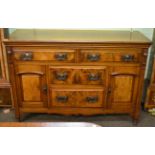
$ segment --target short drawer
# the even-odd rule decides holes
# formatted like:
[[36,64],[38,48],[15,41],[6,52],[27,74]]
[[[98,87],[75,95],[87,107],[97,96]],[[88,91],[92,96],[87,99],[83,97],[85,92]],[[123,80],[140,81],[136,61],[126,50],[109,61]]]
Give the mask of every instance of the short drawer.
[[52,106],[63,107],[96,107],[104,107],[104,102],[105,96],[104,98],[104,93],[103,89],[70,89],[53,89],[51,88],[50,92],[51,100],[51,104]]
[[58,66],[50,66],[50,83],[53,84],[58,84],[69,85],[73,84],[84,85],[104,85],[106,84],[107,74],[107,67],[105,66],[62,66],[64,67]]
[[125,50],[119,50],[121,51],[117,51],[113,53],[113,58],[115,62],[128,62],[126,63],[135,62],[139,62],[140,60],[140,52],[139,51]]
[[104,104],[105,94],[103,90],[104,89],[100,89],[86,90],[87,89],[79,91],[77,93],[77,101],[78,99],[77,107],[91,107],[89,108],[94,107],[104,107]]
[[33,49],[34,48],[30,49],[32,48],[29,49],[28,48],[24,49],[14,49],[13,52],[14,58],[15,60],[26,61],[45,61],[62,62],[75,62],[75,50],[67,49],[42,49],[38,48],[37,50],[37,48]]
[[76,91],[71,90],[67,89],[69,90],[63,89],[52,89],[51,87],[50,91],[50,95],[51,101],[50,99],[52,106],[61,107],[75,107],[76,105],[76,101],[77,103],[76,98]]
[[95,63],[100,62],[108,62],[113,61],[113,56],[111,52],[112,51],[106,50],[101,50],[95,49],[97,50],[93,49],[95,50],[81,50],[80,59],[81,62],[97,62]]

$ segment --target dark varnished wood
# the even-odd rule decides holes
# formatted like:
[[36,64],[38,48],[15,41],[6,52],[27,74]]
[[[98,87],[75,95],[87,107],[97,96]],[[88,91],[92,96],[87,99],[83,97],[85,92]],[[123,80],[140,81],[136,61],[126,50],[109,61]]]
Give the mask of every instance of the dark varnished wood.
[[[18,119],[23,112],[52,113],[68,115],[72,114],[76,115],[80,114],[84,115],[105,114],[113,114],[117,113],[124,114],[129,114],[134,120],[138,120],[140,112],[140,105],[143,83],[147,54],[147,50],[151,43],[141,34],[137,32],[132,33],[128,32],[100,31],[90,31],[46,30],[18,30],[12,34],[8,40],[4,40],[5,46],[7,50],[8,60],[10,68],[10,73],[13,73],[13,77],[11,78],[14,94],[17,94],[17,99],[15,98],[16,115]],[[27,52],[32,53],[33,57],[28,54],[27,58],[21,59],[23,53]],[[58,60],[56,54],[60,54]]]

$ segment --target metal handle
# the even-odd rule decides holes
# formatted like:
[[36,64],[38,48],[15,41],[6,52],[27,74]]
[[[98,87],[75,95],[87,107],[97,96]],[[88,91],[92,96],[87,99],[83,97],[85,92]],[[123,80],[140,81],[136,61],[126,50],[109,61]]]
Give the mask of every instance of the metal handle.
[[48,88],[47,85],[45,85],[42,87],[42,91],[45,93],[47,93]]
[[87,98],[86,96],[86,101],[90,103],[94,103],[98,101],[98,96],[88,96]]
[[92,73],[88,74],[88,80],[93,81],[98,81],[100,79],[100,75],[98,74],[97,74]]
[[56,98],[58,102],[63,102],[64,103],[68,101],[68,96],[57,96]]
[[123,60],[121,61],[130,62],[134,60],[134,55],[130,55],[126,54],[128,55],[122,55],[121,59]]
[[87,57],[88,60],[91,61],[98,61],[100,58],[100,54],[96,54],[92,53],[93,54],[88,54]]
[[68,77],[68,76],[67,72],[63,72],[65,73],[56,73],[56,79],[59,80],[65,81]]
[[21,60],[25,61],[29,61],[33,59],[33,54],[30,52],[24,52],[26,53],[22,53],[20,57]]
[[57,53],[59,54],[55,54],[55,56],[56,60],[61,61],[67,60],[67,54],[65,53]]
[[11,52],[13,51],[9,50],[8,49],[7,54],[11,55],[13,53]]

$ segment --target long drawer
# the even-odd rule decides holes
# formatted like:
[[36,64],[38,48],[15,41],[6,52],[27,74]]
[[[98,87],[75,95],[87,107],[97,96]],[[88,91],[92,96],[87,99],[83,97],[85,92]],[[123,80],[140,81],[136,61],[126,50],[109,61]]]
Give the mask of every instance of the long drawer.
[[75,52],[76,54],[75,50],[71,49],[55,49],[39,48],[14,48],[13,51],[13,59],[23,61],[46,61],[59,62],[63,63],[62,62],[68,63],[67,62],[71,63],[75,62]]
[[51,88],[50,91],[50,100],[51,106],[58,107],[92,107],[105,107],[104,103],[105,97],[104,89],[57,89]]
[[88,50],[81,50],[80,58],[81,62],[88,62],[86,63],[91,62],[95,63],[104,62],[110,62],[114,61],[115,62],[128,62],[126,63],[132,62],[136,62],[140,61],[140,57],[141,51],[136,49],[104,49],[100,50],[96,49],[90,49]]
[[50,77],[50,84],[57,84],[68,85],[73,84],[90,85],[103,85],[103,87],[106,83],[107,75],[107,67],[105,66],[51,66],[49,67]]

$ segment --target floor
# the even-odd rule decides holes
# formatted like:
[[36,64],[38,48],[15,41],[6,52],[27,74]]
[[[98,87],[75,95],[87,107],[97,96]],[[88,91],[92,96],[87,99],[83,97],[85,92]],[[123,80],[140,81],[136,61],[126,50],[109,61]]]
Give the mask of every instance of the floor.
[[[153,116],[147,112],[142,111],[141,113],[141,117],[139,122],[137,125],[133,125],[132,122],[131,118],[127,115],[104,115],[90,116],[84,117],[86,116],[66,116],[58,115],[40,114],[28,114],[24,116],[24,118],[23,122],[85,122],[94,123],[101,126],[106,127],[130,127],[134,126],[143,127],[155,127],[155,116]],[[0,108],[0,122],[17,122],[14,115],[14,110]]]

